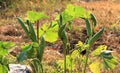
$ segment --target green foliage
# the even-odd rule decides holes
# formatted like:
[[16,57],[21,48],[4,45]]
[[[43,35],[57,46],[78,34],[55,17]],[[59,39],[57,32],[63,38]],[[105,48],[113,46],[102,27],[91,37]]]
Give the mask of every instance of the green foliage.
[[90,38],[92,35],[90,23],[88,19],[85,19],[87,32],[87,34]]
[[28,29],[29,31],[29,35],[33,42],[37,42],[37,40],[35,32],[33,26],[29,20],[27,20]]
[[[49,24],[50,25],[44,24],[39,28],[39,36],[40,38],[43,34],[43,36],[45,40],[46,41],[51,43],[55,42],[58,38],[57,32],[58,28],[57,22],[53,21]],[[50,35],[51,35],[51,36],[50,37]]]
[[97,21],[95,16],[92,14],[90,14],[92,21],[93,26],[95,27],[97,25]]
[[64,54],[64,73],[66,73],[67,65],[66,61],[67,62],[66,56],[66,52],[68,40],[65,29],[66,24],[63,24],[63,19],[62,15],[59,16],[58,27],[59,25],[58,31],[58,35],[61,40],[63,44]]
[[100,54],[103,60],[104,67],[107,69],[110,69],[111,70],[115,68],[115,67],[118,63],[118,62],[111,54],[111,52],[107,52],[110,50],[106,50],[106,51],[101,52],[101,54]]
[[[68,55],[66,57],[66,70],[71,71],[72,69],[72,72],[75,68],[75,64],[72,58]],[[57,62],[58,66],[62,69],[60,70],[64,70],[64,60],[58,60]]]
[[90,46],[94,44],[92,43],[96,43],[94,42],[97,41],[102,34],[104,30],[104,28],[103,28],[97,32],[89,41],[89,44]]
[[[97,73],[97,70],[98,70],[99,72],[98,73],[100,73],[100,71],[99,71],[102,68],[103,65],[103,68],[105,68],[111,70],[114,69],[115,67],[118,63],[116,59],[114,56],[112,56],[111,52],[112,53],[112,51],[109,50],[107,50],[107,46],[106,45],[100,45],[100,46],[98,46],[98,48],[95,49],[95,50],[91,53],[93,57],[99,58],[96,60],[97,61],[97,63],[96,62],[92,62],[92,64],[89,65],[89,66],[92,72],[94,72]],[[95,70],[97,68],[96,66],[96,64],[98,64],[99,68],[97,70]],[[101,63],[102,60],[102,63]]]
[[8,73],[8,67],[4,65],[0,64],[0,73]]
[[31,66],[34,73],[43,73],[43,69],[42,65],[39,60],[40,59],[35,58],[37,59],[33,59],[30,63],[30,67]]
[[33,23],[34,23],[38,20],[49,17],[47,16],[42,12],[38,13],[40,12],[30,11],[29,11],[28,10],[26,19],[32,22]]
[[45,45],[45,41],[43,37],[41,37],[41,44],[40,42],[39,47],[37,51],[37,57],[40,61],[41,63],[43,56]]
[[17,57],[18,62],[24,62],[22,61],[27,60],[32,68],[32,69],[34,72],[35,73],[41,73],[42,70],[43,72],[42,64],[42,60],[45,46],[45,42],[43,37],[41,37],[40,42],[41,40],[40,44],[36,42],[32,42],[34,43],[28,45],[22,46],[22,51]]
[[9,69],[8,64],[9,61],[8,60],[6,56],[9,54],[8,51],[8,50],[14,46],[15,44],[12,42],[4,42],[0,41],[0,73],[7,73]]
[[[83,8],[79,6],[75,6],[71,4],[68,4],[66,9],[61,13],[62,17],[62,21],[63,19],[62,23],[66,23],[73,20],[75,18],[90,18],[90,13],[92,13],[88,11],[88,12]],[[58,18],[60,16],[57,16],[57,20]]]
[[[102,65],[101,64],[107,69],[114,69],[114,68],[117,64],[117,60],[113,57],[111,53],[113,51],[106,50],[107,48],[107,46],[103,45],[99,46],[98,48],[93,51],[91,50],[92,46],[100,37],[103,33],[104,32],[104,28],[100,29],[96,34],[93,34],[94,27],[96,27],[97,23],[97,21],[95,17],[91,12],[87,11],[83,8],[78,6],[76,6],[69,4],[65,10],[58,16],[55,18],[59,21],[53,21],[49,24],[44,24],[40,27],[37,27],[37,35],[35,32],[32,23],[31,25],[31,21],[33,23],[37,21],[42,18],[46,18],[46,17],[43,13],[39,13],[31,11],[27,13],[27,17],[28,19],[26,23],[27,25],[19,18],[18,19],[17,17],[18,21],[25,32],[29,37],[33,43],[22,47],[22,51],[18,56],[18,62],[21,62],[25,60],[29,60],[30,61],[30,65],[33,69],[34,73],[43,73],[43,70],[42,61],[45,45],[45,41],[53,43],[54,42],[58,39],[58,35],[61,40],[63,44],[64,56],[64,60],[59,60],[57,63],[58,65],[64,73],[71,71],[70,72],[74,71],[78,66],[79,72],[83,72],[86,73],[87,64],[88,66],[89,64],[89,69],[92,71],[90,72],[99,73]],[[87,35],[88,37],[84,43],[80,41],[76,44],[76,48],[68,55],[66,55],[66,52],[68,44],[69,44],[67,35],[66,30],[66,28],[72,28],[67,25],[71,24],[72,20],[76,18],[80,18],[84,20],[86,25]],[[91,55],[94,59],[94,56],[97,60],[96,61],[92,61],[93,59],[89,58]],[[80,54],[84,51],[86,51],[86,55],[82,55]],[[83,68],[84,65],[84,69],[81,69],[80,70],[81,66]],[[38,29],[39,31],[39,36],[38,33]],[[40,42],[39,43],[39,39],[40,37]],[[102,63],[99,62],[103,61],[102,62]],[[38,35],[39,37],[37,37]]]
[[1,56],[5,56],[8,55],[8,50],[15,45],[13,44],[15,43],[9,42],[4,42],[0,41],[0,54]]
[[[21,47],[22,50],[22,52],[19,54],[17,58],[18,62],[22,62],[23,60],[26,60],[27,58],[32,58],[32,56],[34,56],[33,54],[35,53],[33,50],[34,49],[31,44],[30,45],[26,45]],[[34,53],[32,54],[32,53]]]
[[25,32],[28,36],[29,34],[29,32],[26,26],[21,18],[17,18],[17,19],[20,24],[22,28]]
[[23,29],[27,35],[28,37],[29,35],[29,39],[30,38],[32,42],[37,42],[37,38],[35,32],[33,28],[33,25],[29,22],[31,21],[27,20],[27,26],[29,27],[26,27],[25,23],[19,18],[17,18],[18,21]]

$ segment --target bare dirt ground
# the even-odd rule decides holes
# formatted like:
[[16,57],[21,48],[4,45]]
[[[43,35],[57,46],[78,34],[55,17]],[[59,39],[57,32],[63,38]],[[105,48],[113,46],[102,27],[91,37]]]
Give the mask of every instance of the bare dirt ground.
[[[96,17],[98,21],[98,25],[96,29],[95,30],[96,33],[100,28],[104,26],[106,31],[105,30],[104,34],[101,39],[97,42],[95,43],[98,44],[104,44],[108,46],[109,48],[110,49],[117,50],[118,53],[120,53],[120,32],[119,27],[120,29],[120,23],[117,23],[115,28],[119,28],[118,29],[112,30],[113,29],[112,26],[114,24],[119,20],[120,20],[120,2],[118,1],[113,1],[109,0],[111,1],[101,1],[87,2],[89,3],[85,2],[82,2],[82,1],[75,3],[72,4],[76,4],[81,6],[87,9],[88,10],[92,11],[93,13]],[[24,33],[20,27],[18,23],[16,23],[15,27],[14,24],[11,23],[10,25],[5,25],[7,22],[7,21],[4,23],[0,23],[4,25],[1,25],[0,26],[0,41],[11,41],[16,43],[19,44],[22,42],[26,42],[27,41],[27,37],[24,34]],[[55,55],[58,55],[61,59],[61,55],[60,54],[55,52],[54,54],[55,49],[54,51],[53,49],[53,53],[50,53],[52,49],[49,49],[48,48],[47,53],[49,52],[50,54],[45,54],[45,57],[46,55],[48,59],[49,59]],[[80,24],[76,22],[77,26],[78,25]],[[47,56],[48,55],[50,56]]]

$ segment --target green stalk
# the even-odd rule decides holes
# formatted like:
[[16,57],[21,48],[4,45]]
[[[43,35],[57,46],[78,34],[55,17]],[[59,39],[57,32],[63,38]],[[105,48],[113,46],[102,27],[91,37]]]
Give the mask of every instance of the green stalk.
[[77,58],[79,66],[77,67],[79,67],[78,72],[79,73],[83,70],[79,70],[82,68],[80,68],[81,60],[80,61],[79,57],[80,59],[80,53],[78,58]]
[[37,21],[37,38],[39,44],[39,21]]
[[64,73],[66,73],[66,50],[67,46],[65,42],[63,45],[64,49]]
[[88,60],[89,52],[90,46],[87,50],[86,48],[86,59],[84,69],[84,73],[86,73],[86,69]]

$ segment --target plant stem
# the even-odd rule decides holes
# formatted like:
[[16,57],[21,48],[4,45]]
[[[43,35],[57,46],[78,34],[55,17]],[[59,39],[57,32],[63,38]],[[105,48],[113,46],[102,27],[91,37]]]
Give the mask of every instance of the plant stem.
[[37,22],[37,38],[39,44],[39,19]]
[[88,62],[89,50],[90,46],[87,50],[86,48],[86,59],[84,69],[84,73],[86,73],[87,62]]
[[64,73],[66,73],[66,52],[67,44],[65,43],[63,44],[64,50]]

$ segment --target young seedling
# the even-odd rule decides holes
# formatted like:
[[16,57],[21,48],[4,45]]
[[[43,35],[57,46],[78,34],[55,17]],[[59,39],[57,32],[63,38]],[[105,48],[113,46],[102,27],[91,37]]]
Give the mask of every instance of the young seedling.
[[63,22],[62,17],[62,16],[61,14],[58,22],[59,27],[58,31],[58,35],[62,41],[63,45],[64,53],[64,73],[66,73],[66,52],[68,40],[65,30],[65,28],[66,24],[63,24],[62,20]]

